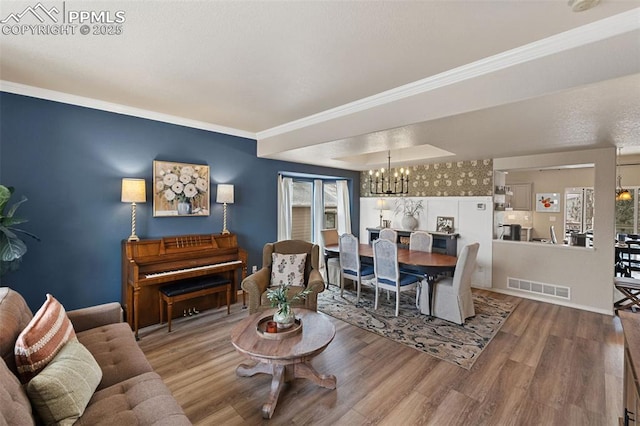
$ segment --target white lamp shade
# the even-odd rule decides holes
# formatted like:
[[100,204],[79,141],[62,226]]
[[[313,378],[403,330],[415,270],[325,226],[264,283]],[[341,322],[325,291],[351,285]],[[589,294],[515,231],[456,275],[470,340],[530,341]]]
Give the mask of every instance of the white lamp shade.
[[146,202],[146,196],[145,179],[122,178],[122,184],[121,201],[129,203],[142,203]]
[[376,209],[379,210],[389,210],[389,207],[387,203],[387,200],[383,199],[377,199],[376,205]]
[[226,203],[230,204],[234,203],[234,185],[230,184],[217,184],[217,194],[216,203]]

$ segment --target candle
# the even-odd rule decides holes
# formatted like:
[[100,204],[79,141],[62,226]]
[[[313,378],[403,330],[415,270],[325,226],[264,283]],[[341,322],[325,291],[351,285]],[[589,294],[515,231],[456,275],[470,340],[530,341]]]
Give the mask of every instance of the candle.
[[277,323],[274,321],[268,321],[266,325],[266,332],[269,333],[277,333]]

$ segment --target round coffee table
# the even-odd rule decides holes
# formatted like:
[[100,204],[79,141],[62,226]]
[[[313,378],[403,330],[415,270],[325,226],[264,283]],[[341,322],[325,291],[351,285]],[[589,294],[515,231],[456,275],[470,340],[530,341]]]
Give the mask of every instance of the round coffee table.
[[295,308],[295,316],[302,322],[302,331],[295,335],[279,340],[268,339],[260,336],[257,330],[258,324],[262,318],[273,315],[275,309],[257,313],[250,316],[241,321],[231,332],[231,341],[237,351],[256,362],[251,365],[247,364],[242,364],[237,367],[236,374],[242,377],[252,376],[258,373],[272,374],[272,382],[269,397],[262,409],[263,418],[268,419],[272,417],[281,390],[284,384],[296,378],[305,378],[320,386],[330,389],[336,389],[336,376],[319,374],[309,362],[330,344],[335,335],[335,327],[325,315],[311,310]]

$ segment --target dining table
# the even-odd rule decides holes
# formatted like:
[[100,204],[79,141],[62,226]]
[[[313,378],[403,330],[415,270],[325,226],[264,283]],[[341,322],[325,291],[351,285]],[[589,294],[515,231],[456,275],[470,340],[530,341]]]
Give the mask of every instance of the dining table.
[[[401,272],[415,274],[424,277],[427,284],[427,289],[429,296],[429,316],[432,317],[433,309],[433,297],[436,280],[440,275],[454,271],[457,263],[457,257],[450,255],[434,252],[427,252],[398,247],[398,261]],[[373,245],[361,243],[359,246],[359,256],[361,260],[366,263],[373,263]],[[339,245],[329,245],[324,248],[325,264],[328,258],[339,256]]]

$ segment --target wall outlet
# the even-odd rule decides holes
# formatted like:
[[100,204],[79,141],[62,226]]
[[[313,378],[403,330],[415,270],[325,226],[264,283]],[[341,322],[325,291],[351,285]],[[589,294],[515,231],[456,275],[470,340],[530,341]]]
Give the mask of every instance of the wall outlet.
[[556,216],[550,216],[549,219],[550,222],[555,222],[556,220]]
[[252,273],[256,273],[257,271],[257,267],[258,266],[254,265],[252,267]]

